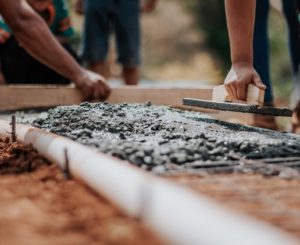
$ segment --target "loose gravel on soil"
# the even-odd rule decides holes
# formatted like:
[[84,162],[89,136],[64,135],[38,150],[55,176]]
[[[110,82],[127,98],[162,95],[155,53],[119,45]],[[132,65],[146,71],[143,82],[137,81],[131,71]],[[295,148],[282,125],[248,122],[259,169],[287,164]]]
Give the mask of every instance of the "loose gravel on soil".
[[183,111],[160,106],[153,106],[149,103],[143,105],[139,104],[124,104],[114,105],[106,103],[83,103],[78,106],[71,106],[57,107],[35,120],[32,125],[66,137],[114,156],[128,161],[145,169],[160,172],[167,170],[187,167],[192,168],[201,162],[220,161],[226,161],[241,158],[253,159],[300,156],[300,137],[295,135],[250,127],[218,121],[198,112]]
[[[71,180],[65,180],[63,175],[57,166],[51,164],[43,158],[30,146],[24,146],[19,143],[10,143],[8,139],[4,141],[0,140],[0,244],[7,244],[38,245],[67,244],[73,245],[90,244],[113,244],[117,245],[136,244],[162,244],[153,234],[146,229],[136,220],[126,217],[108,202],[91,191],[81,183]],[[30,162],[31,168],[27,169]]]

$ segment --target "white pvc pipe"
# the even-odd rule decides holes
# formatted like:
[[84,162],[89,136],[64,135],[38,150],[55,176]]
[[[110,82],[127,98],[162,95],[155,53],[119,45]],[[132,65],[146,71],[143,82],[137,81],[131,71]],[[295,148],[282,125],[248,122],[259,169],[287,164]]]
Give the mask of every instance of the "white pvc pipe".
[[[65,138],[35,128],[17,124],[17,139],[26,144],[31,144],[44,156],[51,161],[56,162],[63,168],[65,163],[64,151],[67,149],[70,167],[72,175],[83,180],[89,186],[112,202],[128,215],[134,217],[139,217],[149,226],[171,244],[198,245],[254,245],[297,245],[298,241],[280,230],[251,218],[226,209],[219,204],[214,202],[179,185],[153,176],[127,163],[98,152]],[[0,119],[0,136],[7,136],[10,129],[9,123]]]

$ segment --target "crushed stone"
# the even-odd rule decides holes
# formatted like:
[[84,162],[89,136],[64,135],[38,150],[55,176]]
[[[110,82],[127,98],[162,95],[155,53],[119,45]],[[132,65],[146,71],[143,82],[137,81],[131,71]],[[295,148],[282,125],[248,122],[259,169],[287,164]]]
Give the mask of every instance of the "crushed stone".
[[191,163],[204,162],[227,161],[240,159],[256,159],[286,157],[300,157],[300,137],[296,135],[229,123],[213,119],[204,114],[197,112],[182,111],[163,106],[153,106],[149,103],[143,104],[121,104],[115,105],[107,103],[83,103],[79,105],[58,107],[49,111],[33,121],[34,126],[69,138],[85,145],[95,148],[100,151],[130,162],[144,169],[161,172],[168,170],[180,169],[186,166],[191,167]]

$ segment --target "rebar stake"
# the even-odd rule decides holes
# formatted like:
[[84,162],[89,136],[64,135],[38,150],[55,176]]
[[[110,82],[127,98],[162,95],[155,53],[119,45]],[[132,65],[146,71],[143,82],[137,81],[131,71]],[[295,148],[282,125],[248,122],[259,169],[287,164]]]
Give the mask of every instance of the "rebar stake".
[[16,116],[13,114],[12,116],[10,126],[11,124],[11,138],[12,142],[16,142]]
[[69,163],[68,151],[65,147],[64,151],[65,159],[65,165],[63,171],[64,177],[66,180],[70,180],[72,177],[70,172]]

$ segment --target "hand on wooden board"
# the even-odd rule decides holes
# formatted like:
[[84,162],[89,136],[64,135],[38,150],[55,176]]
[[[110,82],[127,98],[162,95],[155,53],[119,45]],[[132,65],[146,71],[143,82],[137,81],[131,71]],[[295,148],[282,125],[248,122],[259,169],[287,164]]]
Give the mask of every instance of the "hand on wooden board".
[[86,100],[99,100],[103,101],[103,100],[107,99],[111,92],[111,90],[108,84],[106,83],[104,78],[100,75],[96,73],[86,70],[84,70],[83,74],[74,81],[76,85],[82,92]]
[[253,84],[259,88],[264,90],[267,88],[266,87],[262,82],[260,77],[252,65],[248,64],[233,64],[231,69],[228,74],[224,82],[225,87],[232,99],[243,100],[241,101],[246,101],[247,97],[247,89],[249,84]]

